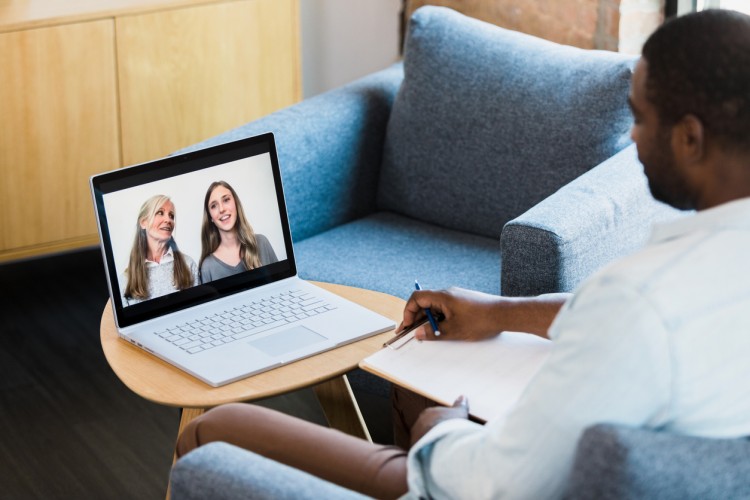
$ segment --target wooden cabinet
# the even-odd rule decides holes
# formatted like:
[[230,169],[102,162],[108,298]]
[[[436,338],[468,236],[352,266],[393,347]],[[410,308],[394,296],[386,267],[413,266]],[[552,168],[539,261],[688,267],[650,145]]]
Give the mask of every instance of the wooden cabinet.
[[154,159],[299,101],[301,90],[297,0],[69,0],[60,3],[47,0],[0,0],[0,231],[0,261],[97,244],[97,237],[88,180],[91,174]]
[[83,23],[0,34],[0,173],[0,255],[9,257],[50,250],[56,242],[67,242],[70,246],[95,243],[94,215],[87,179],[95,171],[116,168],[120,163],[118,137],[115,54],[113,49],[114,27],[110,21]]

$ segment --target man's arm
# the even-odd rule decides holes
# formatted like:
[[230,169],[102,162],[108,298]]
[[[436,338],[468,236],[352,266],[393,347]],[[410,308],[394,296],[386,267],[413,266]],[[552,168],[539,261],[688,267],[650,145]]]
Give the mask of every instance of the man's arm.
[[445,317],[440,323],[441,337],[435,337],[432,329],[428,323],[414,331],[418,340],[449,339],[477,340],[493,336],[503,331],[520,331],[547,337],[547,330],[570,294],[561,293],[519,298],[502,297],[459,288],[452,288],[445,291],[422,291],[414,292],[406,303],[403,320],[397,331],[412,324],[425,316],[424,309],[429,308],[435,313],[441,313]]

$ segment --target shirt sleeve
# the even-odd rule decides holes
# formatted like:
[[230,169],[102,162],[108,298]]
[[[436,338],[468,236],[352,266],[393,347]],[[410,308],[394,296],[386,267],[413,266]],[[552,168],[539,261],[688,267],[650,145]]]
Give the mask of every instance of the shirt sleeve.
[[585,286],[564,307],[549,331],[554,343],[551,356],[532,381],[514,410],[505,418],[479,426],[460,420],[445,421],[426,434],[410,451],[408,459],[408,477],[411,496],[438,498],[536,498],[559,497],[563,495],[574,457],[577,442],[583,430],[593,424],[606,422],[634,426],[658,427],[669,419],[671,372],[668,337],[659,315],[638,291],[605,276]]

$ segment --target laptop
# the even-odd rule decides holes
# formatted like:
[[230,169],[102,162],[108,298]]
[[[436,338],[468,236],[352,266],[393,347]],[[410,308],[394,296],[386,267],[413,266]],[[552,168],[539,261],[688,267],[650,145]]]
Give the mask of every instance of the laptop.
[[[170,363],[210,385],[216,387],[392,329],[395,322],[299,278],[287,214],[278,159],[273,134],[266,134],[92,176],[90,181],[115,323],[120,337]],[[231,218],[217,213],[228,210],[248,233],[254,234],[256,252],[257,260],[245,263],[212,258],[209,224],[219,226]],[[234,204],[227,202],[227,186],[232,187]],[[222,189],[210,189],[218,180]]]

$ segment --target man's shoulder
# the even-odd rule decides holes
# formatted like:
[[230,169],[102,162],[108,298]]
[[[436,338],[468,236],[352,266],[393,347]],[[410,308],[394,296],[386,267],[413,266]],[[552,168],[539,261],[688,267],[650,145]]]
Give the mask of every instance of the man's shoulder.
[[750,245],[750,231],[723,227],[705,227],[676,237],[652,243],[643,249],[609,265],[593,275],[584,288],[590,290],[602,287],[628,289],[658,308],[663,307],[670,310],[696,306],[701,295],[739,294],[743,290],[750,292],[750,286],[742,277],[747,271],[749,265],[743,249]]
[[610,281],[615,280],[630,284],[635,287],[654,278],[660,271],[674,264],[676,258],[682,254],[685,246],[684,242],[672,241],[656,244],[651,244],[606,266],[593,276],[594,279]]

